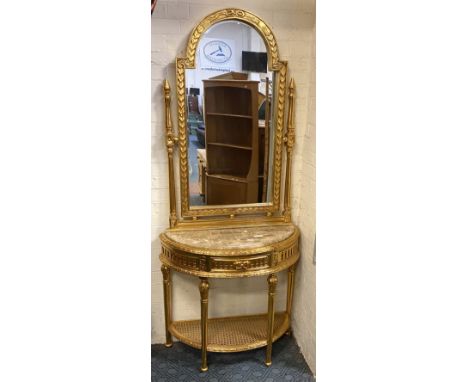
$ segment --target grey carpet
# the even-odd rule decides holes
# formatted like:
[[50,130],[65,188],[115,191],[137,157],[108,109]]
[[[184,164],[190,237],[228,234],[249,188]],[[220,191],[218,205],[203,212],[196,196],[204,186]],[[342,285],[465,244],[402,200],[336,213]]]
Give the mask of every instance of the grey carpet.
[[249,351],[236,353],[208,353],[208,362],[209,370],[203,373],[199,371],[200,363],[200,351],[179,342],[175,342],[172,348],[166,348],[162,345],[152,345],[152,373],[151,378],[152,382],[190,382],[195,381],[218,382],[239,381],[286,382],[313,382],[314,378],[303,357],[293,337],[285,335],[273,344],[272,365],[268,367],[264,365],[265,353],[265,347]]

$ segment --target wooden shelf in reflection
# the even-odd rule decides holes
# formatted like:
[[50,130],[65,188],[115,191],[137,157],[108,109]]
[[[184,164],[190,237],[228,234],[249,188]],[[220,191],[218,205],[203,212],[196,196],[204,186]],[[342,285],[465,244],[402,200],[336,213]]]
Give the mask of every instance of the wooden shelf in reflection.
[[248,81],[242,73],[227,73],[204,81],[204,92],[206,159],[206,179],[205,196],[206,204],[211,205],[258,203],[259,178],[258,121],[258,81]]
[[229,175],[211,174],[205,174],[206,176],[219,179],[236,182],[242,182],[244,183],[248,181],[245,178],[237,177]]
[[[259,315],[252,315],[231,317],[215,318],[208,318],[207,343],[208,341],[207,350],[213,352],[235,352],[259,348],[267,345],[267,338],[268,318],[267,314],[261,314]],[[169,328],[171,333],[182,342],[196,348],[201,349],[201,343],[200,320],[189,320],[185,321],[173,321]],[[275,341],[283,335],[288,329],[290,325],[289,319],[286,312],[275,312],[274,324],[273,341]]]
[[243,118],[252,119],[252,115],[247,115],[231,114],[221,113],[217,113],[209,112],[211,113],[206,113],[207,116],[217,116],[228,117],[239,118]]
[[208,142],[208,145],[212,145],[217,146],[231,148],[248,150],[252,150],[252,147],[246,146],[236,145],[224,143],[214,142]]

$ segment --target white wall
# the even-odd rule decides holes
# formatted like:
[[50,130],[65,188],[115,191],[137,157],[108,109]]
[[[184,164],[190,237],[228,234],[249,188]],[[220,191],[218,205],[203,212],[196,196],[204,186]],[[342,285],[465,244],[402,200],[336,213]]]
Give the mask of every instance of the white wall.
[[[307,107],[306,121],[301,127],[296,123],[299,130],[296,153],[294,159],[295,163],[300,163],[301,169],[292,173],[296,181],[295,192],[298,192],[298,199],[295,203],[296,209],[293,210],[294,220],[301,230],[301,237],[300,248],[302,257],[297,267],[295,298],[293,312],[293,327],[295,337],[311,369],[316,373],[315,354],[316,337],[315,312],[316,305],[315,250],[315,234],[316,230],[315,221],[316,206],[315,201],[315,79],[315,21],[313,27],[314,42],[310,51],[310,55],[307,59],[311,65],[306,84],[308,88],[307,98],[298,102],[298,106]],[[296,184],[299,177],[300,187]],[[296,85],[300,87],[301,83]]]
[[[302,257],[298,265],[294,306],[293,329],[298,343],[310,367],[315,372],[315,266],[313,261],[315,229],[315,143],[315,0],[289,0],[251,1],[238,0],[234,2],[219,0],[196,0],[192,1],[159,1],[152,19],[152,199],[152,343],[164,343],[164,327],[162,281],[159,258],[160,244],[157,236],[168,227],[169,208],[168,202],[167,154],[165,148],[163,102],[161,90],[162,79],[167,78],[175,89],[174,60],[176,56],[183,56],[187,39],[193,27],[209,13],[227,7],[243,8],[256,14],[268,23],[277,38],[280,57],[289,62],[289,73],[296,81],[296,124],[297,142],[294,153],[292,202],[293,208],[293,221],[302,229],[301,249]],[[211,282],[209,314],[214,316],[264,312],[267,306],[266,277],[241,280],[219,280]],[[199,318],[199,302],[198,279],[175,273],[174,278],[174,319]],[[285,305],[285,274],[279,274],[277,309],[283,309]],[[175,116],[175,99],[173,91],[173,116]]]

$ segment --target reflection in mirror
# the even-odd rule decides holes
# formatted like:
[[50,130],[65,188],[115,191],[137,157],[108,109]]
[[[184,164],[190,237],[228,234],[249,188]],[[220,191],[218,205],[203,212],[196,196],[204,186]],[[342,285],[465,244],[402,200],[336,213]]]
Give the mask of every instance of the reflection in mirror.
[[272,189],[273,140],[274,100],[274,73],[267,69],[267,49],[261,36],[253,27],[238,21],[223,21],[210,28],[201,38],[196,54],[196,69],[185,70],[186,92],[189,180],[189,206],[246,204],[271,202]]

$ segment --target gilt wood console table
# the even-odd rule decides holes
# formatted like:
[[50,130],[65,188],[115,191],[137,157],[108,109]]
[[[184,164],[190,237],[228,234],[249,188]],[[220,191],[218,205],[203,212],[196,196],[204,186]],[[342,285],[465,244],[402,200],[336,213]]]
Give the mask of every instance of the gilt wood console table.
[[[293,297],[295,265],[299,258],[298,243],[299,231],[292,223],[263,226],[261,225],[225,228],[197,229],[170,229],[160,235],[162,250],[160,257],[164,283],[164,299],[166,334],[166,347],[172,346],[172,335],[185,343],[202,351],[201,370],[207,371],[207,352],[235,352],[267,346],[265,364],[270,365],[272,361],[272,343],[290,329],[292,301]],[[268,275],[268,314],[216,318],[208,319],[209,278],[239,278]],[[172,321],[171,276],[171,270],[199,277],[201,320]],[[277,281],[277,273],[288,268],[287,307],[286,312],[275,312],[274,306]]]
[[[171,89],[167,78],[163,85],[165,112],[170,216],[168,229],[160,235],[164,298],[166,346],[172,346],[172,336],[193,347],[201,349],[201,371],[207,371],[207,352],[235,352],[266,346],[266,365],[272,364],[272,343],[290,330],[295,268],[299,255],[298,245],[299,230],[291,221],[291,181],[293,150],[295,139],[294,115],[295,83],[291,77],[287,90],[287,62],[280,59],[278,45],[271,29],[262,19],[248,11],[235,8],[225,8],[207,15],[192,31],[188,38],[185,56],[175,58],[178,133],[172,128]],[[188,135],[187,102],[188,86],[201,66],[196,62],[203,53],[205,58],[214,62],[226,62],[232,55],[240,58],[243,51],[250,51],[250,44],[240,45],[233,51],[229,45],[219,40],[221,31],[230,29],[233,36],[247,33],[258,42],[257,57],[267,56],[266,64],[252,71],[266,73],[267,95],[272,94],[265,113],[265,136],[269,136],[263,153],[269,157],[257,178],[263,177],[263,185],[259,181],[255,193],[258,197],[236,205],[232,198],[224,197],[212,204],[208,198],[201,202],[190,197],[200,191],[191,185],[189,174],[198,167],[194,147]],[[216,105],[214,109],[206,108],[206,93],[204,100],[205,119],[210,118],[212,129],[205,132],[205,145],[208,176],[223,180],[227,191],[219,194],[229,195],[242,191],[249,169],[258,167],[257,117],[259,113],[251,91],[243,91],[245,85],[233,77],[222,92],[207,101]],[[216,318],[208,318],[210,279],[257,277],[266,276],[268,284],[268,311],[263,314]],[[200,319],[177,321],[172,320],[171,275],[175,271],[198,277],[201,309]],[[286,311],[275,312],[275,297],[278,271],[288,270],[287,300]],[[237,89],[237,97],[227,96],[229,89]],[[175,171],[174,162],[179,163],[179,172]],[[176,183],[177,176],[180,182],[177,190]],[[199,82],[194,88],[203,88]]]

